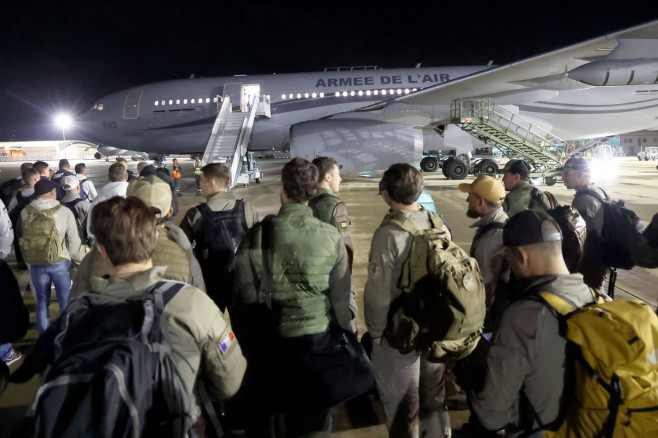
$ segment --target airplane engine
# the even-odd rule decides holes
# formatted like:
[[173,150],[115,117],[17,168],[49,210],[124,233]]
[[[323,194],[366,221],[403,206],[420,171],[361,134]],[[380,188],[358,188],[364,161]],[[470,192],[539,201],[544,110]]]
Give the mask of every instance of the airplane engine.
[[658,60],[650,58],[650,59],[598,61],[589,63],[574,69],[569,72],[569,78],[586,84],[598,86],[614,86],[655,84],[658,80]]
[[290,148],[292,156],[300,156],[310,161],[318,156],[328,156],[336,159],[343,175],[366,175],[378,170],[386,170],[392,163],[403,162],[415,165],[422,158],[423,144],[423,135],[422,130],[403,125],[360,119],[324,119],[299,123],[290,127]]

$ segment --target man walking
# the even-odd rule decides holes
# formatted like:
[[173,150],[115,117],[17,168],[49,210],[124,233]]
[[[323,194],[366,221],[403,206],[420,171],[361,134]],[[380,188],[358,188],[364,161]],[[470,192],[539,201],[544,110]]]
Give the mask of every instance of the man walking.
[[476,259],[480,268],[485,285],[486,297],[487,317],[485,323],[485,331],[491,332],[507,303],[507,288],[509,280],[509,267],[505,260],[502,238],[504,225],[508,218],[507,214],[503,211],[502,203],[505,198],[505,192],[501,182],[487,175],[481,175],[472,184],[459,184],[459,190],[468,194],[466,201],[468,204],[467,217],[480,219],[470,227],[477,228],[471,247],[470,255]]
[[201,265],[207,292],[222,310],[230,306],[235,252],[245,232],[260,220],[254,206],[241,199],[237,200],[228,192],[229,170],[224,164],[212,163],[203,167],[200,185],[207,202],[189,209],[179,226],[193,244],[195,256]]
[[18,232],[20,246],[23,257],[28,266],[29,274],[35,289],[36,301],[36,318],[38,333],[42,334],[47,328],[49,324],[49,308],[51,292],[51,284],[54,284],[58,303],[61,312],[66,306],[71,285],[70,271],[71,261],[80,262],[79,252],[81,243],[75,218],[70,210],[62,206],[56,199],[56,192],[58,185],[48,180],[40,180],[35,185],[35,191],[37,198],[28,205],[21,213],[21,220]]
[[552,208],[549,200],[546,194],[539,190],[531,183],[529,175],[530,171],[529,166],[525,161],[519,159],[508,161],[503,170],[504,174],[502,179],[505,189],[508,193],[503,203],[503,209],[509,217],[521,211],[531,208],[541,209],[546,210]]
[[[391,437],[410,437],[427,436],[443,438],[451,436],[450,420],[445,405],[445,364],[429,362],[425,355],[414,351],[405,354],[390,345],[384,334],[388,324],[389,311],[392,302],[402,294],[398,284],[403,264],[409,254],[413,235],[395,224],[385,222],[375,231],[371,245],[367,280],[364,297],[365,321],[373,341],[371,357],[379,392],[385,411],[387,428]],[[419,170],[408,164],[398,163],[390,166],[379,183],[380,195],[392,212],[402,212],[418,230],[432,229],[433,223],[429,212],[416,203],[423,189],[423,177]],[[447,228],[442,224],[445,233],[449,236]]]

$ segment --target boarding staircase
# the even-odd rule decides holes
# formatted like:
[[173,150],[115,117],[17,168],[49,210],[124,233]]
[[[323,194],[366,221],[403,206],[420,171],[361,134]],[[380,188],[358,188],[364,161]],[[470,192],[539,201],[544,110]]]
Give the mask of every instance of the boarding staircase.
[[573,148],[567,148],[566,152],[570,157],[575,156],[590,149],[595,148],[600,145],[606,144],[613,136],[608,136],[606,137],[592,139],[580,145]]
[[[222,99],[217,98],[221,104],[203,156],[203,163],[207,164],[214,163],[223,163],[230,169],[230,176],[229,189],[240,183],[248,184],[248,182],[253,176],[247,166],[243,169],[254,121],[258,117],[271,117],[269,101],[269,96],[254,96],[252,101],[248,103],[249,112],[232,112],[230,97],[226,96]],[[247,176],[246,182],[245,178],[242,174]]]
[[558,168],[562,166],[564,158],[564,141],[526,119],[489,99],[459,99],[451,102],[451,122],[485,143],[497,147],[507,158],[525,158],[532,167],[531,178],[543,177],[546,184],[551,185],[555,183],[559,174]]

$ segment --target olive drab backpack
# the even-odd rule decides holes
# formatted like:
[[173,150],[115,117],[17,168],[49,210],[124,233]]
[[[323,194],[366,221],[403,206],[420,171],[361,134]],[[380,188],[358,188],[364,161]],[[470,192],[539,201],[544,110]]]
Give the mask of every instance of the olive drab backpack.
[[22,221],[21,228],[22,233],[19,239],[19,243],[23,258],[27,264],[42,265],[52,264],[58,261],[63,250],[63,240],[56,226],[54,215],[63,206],[59,205],[52,208],[44,210],[39,210],[30,205],[25,208],[27,214],[26,218]]
[[572,365],[573,379],[572,389],[573,393],[557,421],[551,425],[542,427],[542,435],[549,438],[570,437],[641,437],[658,436],[658,317],[648,305],[639,301],[623,300],[604,302],[599,298],[598,302],[576,309],[560,296],[549,292],[540,292],[538,297],[559,319],[563,336],[568,340],[567,357]]
[[477,261],[451,240],[443,228],[443,221],[437,216],[427,211],[432,228],[419,231],[402,212],[393,212],[386,216],[382,224],[392,223],[414,235],[409,254],[403,265],[398,286],[404,293],[391,304],[388,323],[384,334],[391,345],[404,353],[415,351],[428,352],[430,360],[440,362],[462,359],[476,348],[483,327],[486,309],[485,288]]

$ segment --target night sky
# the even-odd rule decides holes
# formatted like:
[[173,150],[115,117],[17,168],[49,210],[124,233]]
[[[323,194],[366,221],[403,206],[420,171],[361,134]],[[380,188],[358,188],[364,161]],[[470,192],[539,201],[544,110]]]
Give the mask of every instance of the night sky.
[[190,77],[191,73],[202,77],[313,71],[335,66],[374,65],[384,68],[412,67],[419,63],[429,66],[485,64],[492,59],[496,65],[515,61],[658,18],[658,5],[653,1],[648,8],[632,1],[632,10],[623,10],[624,2],[618,2],[612,7],[601,2],[499,1],[406,1],[382,2],[362,1],[250,2],[243,0],[169,2],[88,0],[56,2],[5,1],[0,9],[0,141],[58,139],[62,133],[51,122],[57,112],[83,113],[97,98],[142,83]]

